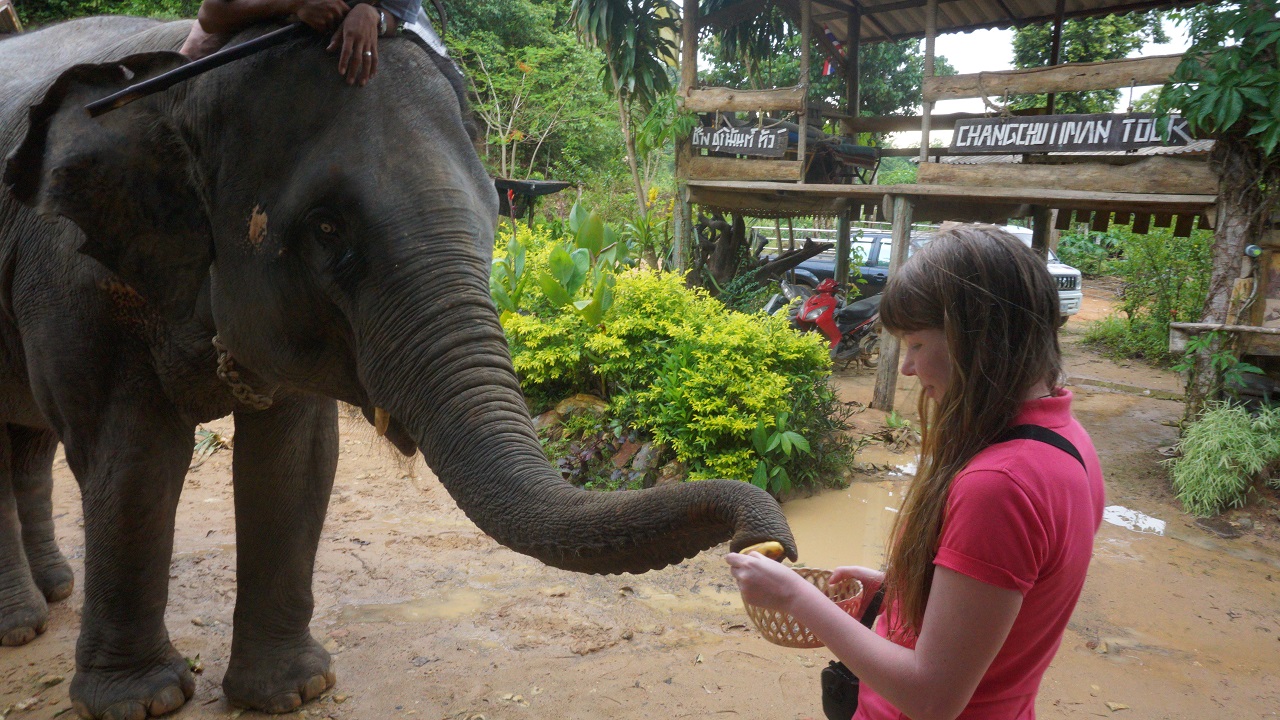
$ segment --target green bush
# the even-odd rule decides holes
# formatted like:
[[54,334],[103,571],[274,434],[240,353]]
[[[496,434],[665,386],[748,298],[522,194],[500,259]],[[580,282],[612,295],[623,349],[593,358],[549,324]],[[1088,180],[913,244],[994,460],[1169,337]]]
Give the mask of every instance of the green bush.
[[78,17],[109,14],[154,17],[162,19],[194,18],[200,6],[200,0],[23,0],[17,4],[20,18],[25,24],[33,27]]
[[1115,270],[1114,263],[1120,255],[1119,240],[1107,233],[1088,232],[1081,234],[1065,234],[1060,238],[1057,253],[1063,262],[1080,270],[1083,275],[1093,277],[1113,274]]
[[1173,485],[1179,500],[1187,511],[1198,516],[1211,516],[1229,507],[1238,507],[1244,505],[1249,490],[1257,479],[1280,460],[1280,407],[1264,408],[1254,415],[1241,405],[1221,403],[1210,407],[1202,417],[1189,427],[1177,446],[1182,456],[1169,461]]
[[1189,238],[1174,238],[1169,228],[1152,228],[1146,236],[1134,233],[1127,226],[1113,226],[1107,233],[1108,241],[1098,241],[1113,256],[1105,262],[1106,271],[1122,279],[1121,314],[1093,325],[1085,335],[1085,341],[1121,357],[1140,357],[1165,365],[1175,359],[1168,351],[1168,326],[1170,322],[1190,322],[1199,320],[1207,294],[1211,267],[1212,232],[1196,229]]
[[[574,392],[591,392],[608,399],[612,421],[646,434],[687,465],[691,479],[719,477],[751,481],[764,462],[766,489],[779,494],[794,485],[815,485],[832,476],[847,457],[842,405],[825,383],[831,369],[826,347],[819,335],[793,332],[785,317],[744,314],[730,310],[701,289],[689,289],[675,273],[633,268],[616,274],[612,304],[599,324],[588,324],[579,314],[555,308],[535,283],[527,284],[517,311],[502,314],[514,366],[535,412]],[[525,273],[538,273],[564,239],[552,237],[551,226],[518,230],[526,251]],[[753,443],[753,434],[760,425],[785,438],[760,452]],[[508,252],[509,228],[503,227],[495,244],[496,267]]]

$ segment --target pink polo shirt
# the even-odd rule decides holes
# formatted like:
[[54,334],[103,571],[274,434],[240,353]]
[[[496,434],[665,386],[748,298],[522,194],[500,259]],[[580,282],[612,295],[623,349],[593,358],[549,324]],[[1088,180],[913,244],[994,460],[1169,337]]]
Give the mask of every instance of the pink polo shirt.
[[[936,564],[995,586],[1020,591],[1024,601],[1007,638],[959,718],[1014,720],[1034,718],[1036,693],[1043,675],[1060,644],[1066,626],[1081,591],[1092,552],[1093,539],[1101,521],[1105,497],[1099,461],[1089,436],[1070,413],[1071,393],[1062,389],[1055,397],[1026,401],[1013,424],[1033,424],[1048,427],[1072,442],[1085,460],[1087,472],[1066,452],[1035,440],[1016,440],[994,445],[980,452],[955,479],[949,494]],[[898,720],[907,718],[865,683],[861,684],[856,720]],[[894,607],[877,620],[876,632],[886,638]],[[914,639],[902,644],[914,647]]]

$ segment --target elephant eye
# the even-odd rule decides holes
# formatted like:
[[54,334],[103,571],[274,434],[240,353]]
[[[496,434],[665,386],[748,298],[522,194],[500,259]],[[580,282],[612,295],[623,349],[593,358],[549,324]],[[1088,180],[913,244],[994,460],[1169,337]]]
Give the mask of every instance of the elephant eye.
[[318,227],[321,232],[325,234],[336,234],[336,226],[332,223],[325,221],[319,223]]

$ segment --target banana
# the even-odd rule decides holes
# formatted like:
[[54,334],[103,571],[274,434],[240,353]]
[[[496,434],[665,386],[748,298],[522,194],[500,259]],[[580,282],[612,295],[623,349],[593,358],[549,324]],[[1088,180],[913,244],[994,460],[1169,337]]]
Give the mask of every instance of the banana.
[[767,541],[744,548],[738,552],[741,554],[747,554],[751,552],[758,552],[766,557],[776,561],[781,561],[785,556],[785,549],[781,543],[774,541]]

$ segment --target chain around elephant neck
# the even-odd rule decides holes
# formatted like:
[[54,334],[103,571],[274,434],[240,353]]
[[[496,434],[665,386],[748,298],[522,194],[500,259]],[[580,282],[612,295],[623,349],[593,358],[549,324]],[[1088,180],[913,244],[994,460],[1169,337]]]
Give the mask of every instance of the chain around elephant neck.
[[228,385],[237,401],[256,410],[267,410],[273,403],[274,390],[266,393],[259,393],[253,387],[243,380],[234,360],[216,334],[211,341],[218,355],[217,374],[222,381]]

